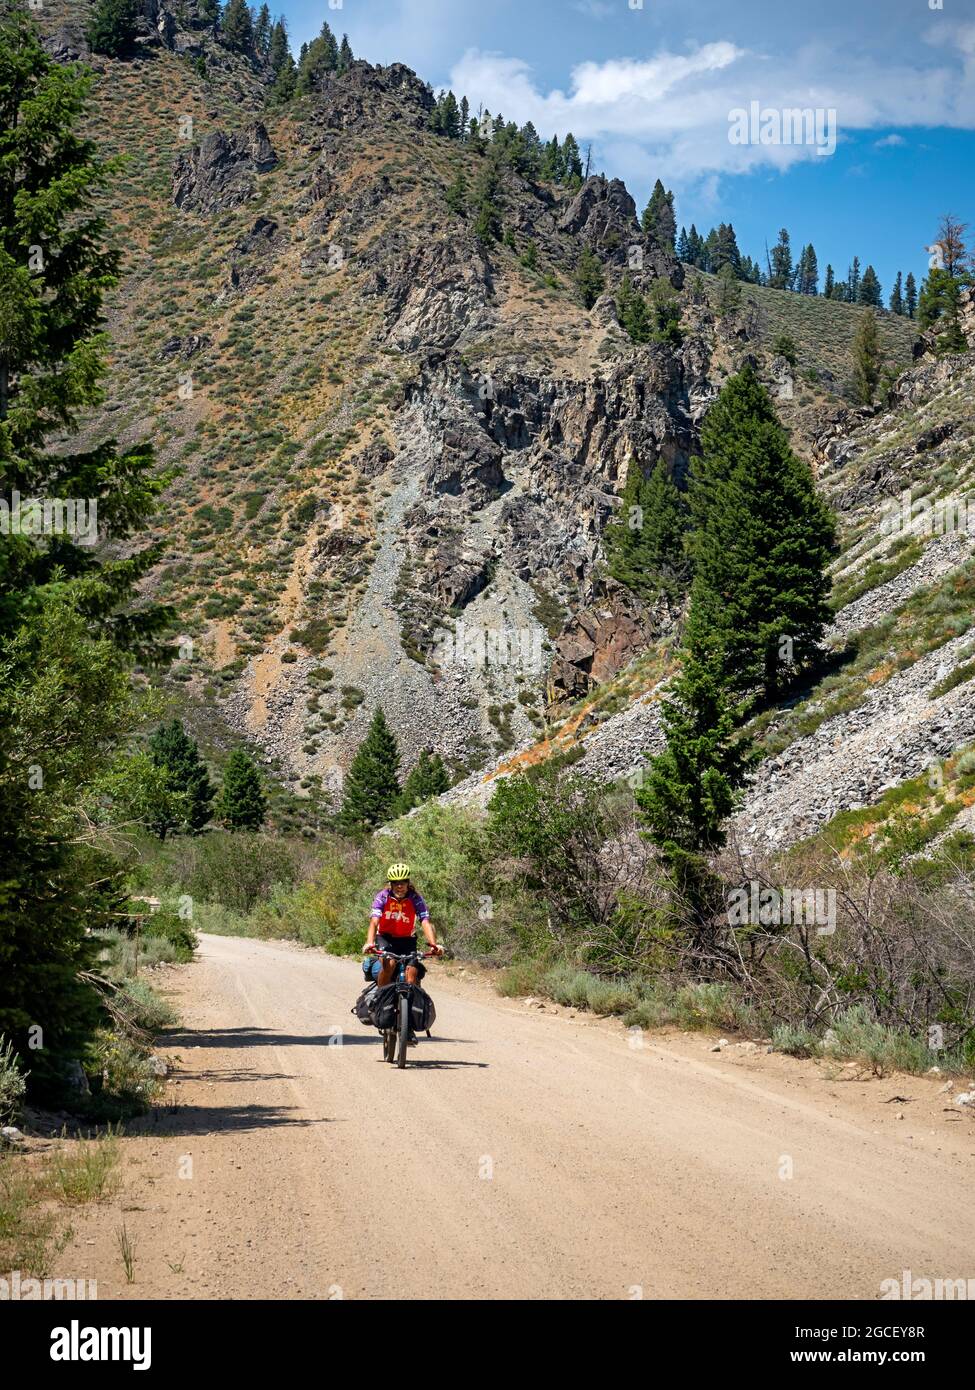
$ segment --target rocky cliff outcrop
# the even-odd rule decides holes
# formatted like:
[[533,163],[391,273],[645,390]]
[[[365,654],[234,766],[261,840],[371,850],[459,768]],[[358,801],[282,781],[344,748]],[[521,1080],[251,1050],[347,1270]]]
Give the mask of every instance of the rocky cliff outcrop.
[[243,132],[229,135],[222,131],[211,132],[190,151],[180,154],[174,162],[172,181],[172,198],[177,209],[207,217],[241,205],[253,197],[256,187],[256,176],[273,168],[278,160],[263,122],[257,122]]

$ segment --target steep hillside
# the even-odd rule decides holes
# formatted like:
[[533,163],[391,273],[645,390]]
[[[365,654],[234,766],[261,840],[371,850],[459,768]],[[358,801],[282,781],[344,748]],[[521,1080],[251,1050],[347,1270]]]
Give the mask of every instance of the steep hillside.
[[[973,471],[975,351],[938,361],[926,361],[901,375],[884,410],[841,411],[817,439],[814,452],[819,477],[841,520],[841,550],[834,565],[834,621],[828,633],[831,673],[781,706],[758,717],[751,726],[764,754],[737,822],[738,835],[775,845],[792,843],[822,828],[838,815],[867,808],[905,781],[926,776],[934,793],[949,779],[953,757],[975,742],[975,640],[975,475]],[[580,701],[542,743],[524,747],[485,776],[472,778],[452,790],[445,799],[485,801],[497,776],[554,754],[578,772],[601,781],[638,778],[644,754],[662,747],[658,702],[672,667],[667,641],[656,645],[593,695]],[[941,830],[968,806],[966,796],[938,800]]]
[[[477,239],[474,192],[486,164],[486,152],[430,131],[431,90],[408,68],[360,63],[285,110],[267,106],[267,73],[221,45],[195,18],[196,9],[148,0],[140,55],[125,62],[96,57],[94,134],[107,151],[128,157],[111,191],[113,226],[126,255],[127,277],[112,301],[113,358],[108,400],[89,433],[154,438],[161,461],[178,469],[158,524],[169,545],[152,590],[180,607],[185,656],[169,676],[200,733],[219,742],[230,729],[246,735],[296,789],[336,785],[378,703],[399,735],[407,768],[423,746],[435,747],[461,776],[535,741],[553,716],[630,666],[657,669],[652,644],[672,628],[675,614],[644,606],[603,574],[601,537],[632,465],[647,470],[662,456],[680,477],[697,448],[699,422],[726,376],[751,357],[774,387],[798,448],[812,458],[823,431],[844,417],[838,396],[847,382],[859,309],[748,286],[740,309],[720,317],[706,276],[686,286],[683,267],[641,233],[632,197],[619,181],[593,176],[578,191],[526,180],[506,167],[495,195],[503,239]],[[585,311],[572,277],[584,247],[596,253],[611,293],[637,246],[644,265],[631,276],[640,289],[662,280],[681,293],[683,344],[635,346],[620,327],[610,292]],[[82,2],[57,0],[41,16],[52,53],[84,57]],[[909,322],[884,317],[881,332],[890,366],[908,365],[913,334]],[[799,347],[799,377],[791,394],[780,390],[788,367],[770,351],[778,333],[790,332]],[[452,212],[446,193],[464,171],[468,206]],[[614,685],[600,698],[625,700]]]

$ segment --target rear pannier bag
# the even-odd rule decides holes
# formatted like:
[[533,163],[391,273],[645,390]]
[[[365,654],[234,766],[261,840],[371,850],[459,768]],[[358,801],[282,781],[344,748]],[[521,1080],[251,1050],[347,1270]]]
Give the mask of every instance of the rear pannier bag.
[[396,983],[392,983],[376,989],[375,996],[372,1006],[372,1021],[375,1026],[382,1030],[393,1028],[397,1023],[398,995]]
[[432,1028],[436,1015],[434,1003],[431,996],[418,985],[413,987],[411,1006],[411,1024],[414,1031],[426,1031]]
[[378,988],[371,982],[359,995],[352,1010],[356,1015],[360,1022],[366,1025],[373,1025],[373,1015],[372,1008]]

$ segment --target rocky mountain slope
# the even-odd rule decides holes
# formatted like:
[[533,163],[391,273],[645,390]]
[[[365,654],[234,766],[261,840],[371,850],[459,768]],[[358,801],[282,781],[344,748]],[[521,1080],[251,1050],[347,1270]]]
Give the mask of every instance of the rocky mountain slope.
[[[336,788],[376,704],[382,705],[402,744],[406,769],[425,745],[441,751],[470,793],[488,769],[565,746],[598,776],[625,774],[654,739],[654,686],[666,673],[673,611],[647,608],[603,573],[602,534],[632,466],[647,470],[662,456],[680,477],[697,449],[700,421],[726,375],[751,358],[779,397],[783,419],[847,519],[851,541],[836,575],[843,586],[884,566],[875,510],[919,461],[926,478],[962,442],[967,361],[915,368],[902,380],[891,413],[869,416],[842,403],[860,309],[751,287],[739,309],[720,315],[710,277],[691,274],[641,232],[634,199],[619,181],[595,175],[576,190],[527,180],[506,168],[496,197],[504,236],[486,246],[475,235],[473,193],[464,212],[451,211],[446,194],[461,170],[473,191],[486,155],[427,128],[433,93],[409,68],[357,63],[299,104],[268,107],[266,72],[221,45],[190,4],[145,0],[140,55],[124,62],[95,57],[93,133],[106,150],[129,156],[111,191],[113,225],[126,254],[127,277],[112,301],[113,368],[106,403],[88,432],[154,438],[161,460],[179,469],[158,522],[169,547],[152,589],[180,606],[186,638],[170,679],[201,735],[216,743],[244,733],[295,789]],[[662,281],[681,297],[682,345],[634,345],[619,325],[612,292],[632,262],[638,288]],[[39,19],[59,60],[85,55],[82,0],[52,0]],[[959,552],[929,547],[875,594],[884,614],[917,575],[917,592],[963,562]],[[600,259],[607,291],[587,312],[572,279],[584,247]],[[914,333],[908,321],[882,315],[881,338],[890,366],[908,367]],[[769,345],[786,327],[800,348],[796,378]],[[952,426],[917,454],[913,428]],[[916,766],[919,749],[880,771],[885,778]],[[945,716],[942,744],[968,727]],[[792,834],[788,793],[783,793],[781,831]],[[786,759],[775,774],[784,789],[793,775]]]

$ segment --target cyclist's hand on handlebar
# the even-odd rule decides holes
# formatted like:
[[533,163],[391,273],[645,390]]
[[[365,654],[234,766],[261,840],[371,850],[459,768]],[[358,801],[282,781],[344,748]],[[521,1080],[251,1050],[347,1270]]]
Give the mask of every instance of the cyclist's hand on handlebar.
[[378,947],[373,943],[369,943],[367,942],[363,949],[363,954],[380,954]]

